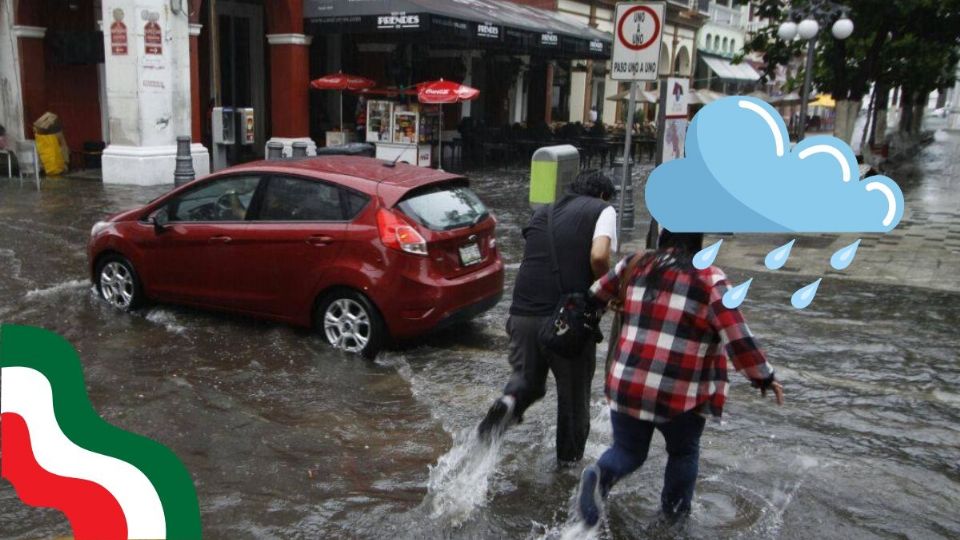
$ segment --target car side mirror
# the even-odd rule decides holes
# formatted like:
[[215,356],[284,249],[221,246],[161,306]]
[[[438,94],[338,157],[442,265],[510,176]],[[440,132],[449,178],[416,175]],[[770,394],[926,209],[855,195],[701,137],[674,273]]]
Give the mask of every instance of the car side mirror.
[[168,227],[169,221],[168,213],[166,209],[162,209],[151,217],[150,221],[153,225],[156,234],[161,234],[166,231]]

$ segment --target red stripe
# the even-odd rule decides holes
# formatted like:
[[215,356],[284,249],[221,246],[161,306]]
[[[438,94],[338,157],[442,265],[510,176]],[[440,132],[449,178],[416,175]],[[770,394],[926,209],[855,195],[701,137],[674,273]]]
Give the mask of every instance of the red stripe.
[[29,506],[55,508],[64,513],[70,523],[76,540],[125,540],[127,536],[127,525],[120,505],[110,492],[94,482],[54,475],[43,469],[36,461],[33,453],[27,424],[20,415],[13,413],[3,413],[0,417],[0,452],[2,456],[0,463],[0,475],[12,483],[22,501]]

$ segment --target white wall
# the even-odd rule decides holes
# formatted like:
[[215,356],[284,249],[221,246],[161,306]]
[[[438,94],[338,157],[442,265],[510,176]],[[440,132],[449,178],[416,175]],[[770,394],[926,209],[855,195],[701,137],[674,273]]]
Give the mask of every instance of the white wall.
[[[13,35],[12,28],[14,19],[12,0],[0,0],[0,122],[7,130],[7,141],[10,148],[14,148],[14,141],[19,140],[23,137],[24,130],[18,46],[18,38]],[[0,163],[1,168],[5,169],[6,163]]]

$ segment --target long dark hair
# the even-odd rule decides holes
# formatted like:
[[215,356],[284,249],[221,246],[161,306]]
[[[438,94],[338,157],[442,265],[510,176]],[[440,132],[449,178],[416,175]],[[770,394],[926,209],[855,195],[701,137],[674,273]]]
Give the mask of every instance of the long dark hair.
[[654,251],[645,255],[646,260],[641,260],[638,266],[643,267],[650,266],[644,277],[645,290],[644,301],[654,301],[661,290],[661,281],[664,273],[669,270],[674,270],[682,272],[696,272],[692,260],[695,254],[703,249],[703,233],[676,233],[663,229],[659,237],[658,248]]

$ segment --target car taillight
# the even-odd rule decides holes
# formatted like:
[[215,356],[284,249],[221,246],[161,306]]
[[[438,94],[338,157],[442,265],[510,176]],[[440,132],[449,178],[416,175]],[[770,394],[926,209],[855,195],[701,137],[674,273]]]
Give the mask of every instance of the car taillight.
[[425,256],[427,255],[427,245],[425,240],[413,226],[401,216],[394,212],[387,209],[381,208],[377,214],[377,221],[381,241],[386,247],[401,250],[408,253]]

